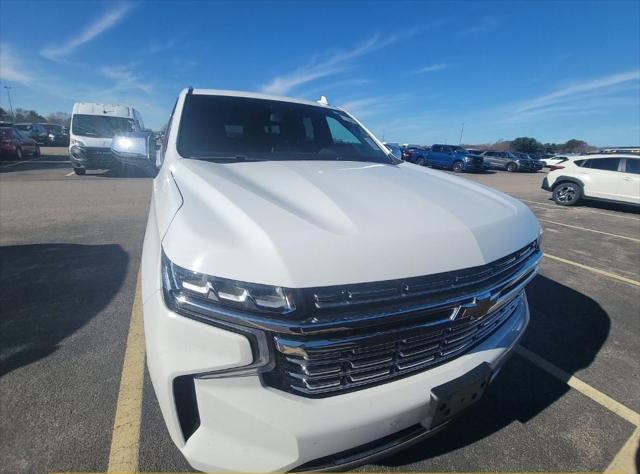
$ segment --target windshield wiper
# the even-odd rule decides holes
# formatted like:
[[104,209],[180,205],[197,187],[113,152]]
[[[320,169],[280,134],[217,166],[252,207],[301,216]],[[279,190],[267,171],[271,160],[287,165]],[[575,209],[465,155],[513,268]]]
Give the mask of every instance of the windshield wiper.
[[236,162],[255,161],[265,161],[255,158],[250,158],[245,155],[230,155],[226,156],[222,155],[200,154],[191,154],[189,158],[206,161]]

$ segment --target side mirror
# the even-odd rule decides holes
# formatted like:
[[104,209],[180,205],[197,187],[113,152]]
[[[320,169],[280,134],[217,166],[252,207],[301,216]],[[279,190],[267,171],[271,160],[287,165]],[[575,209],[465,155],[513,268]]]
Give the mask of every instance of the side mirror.
[[124,132],[115,135],[112,140],[111,151],[115,159],[124,165],[129,165],[134,166],[154,175],[157,173],[156,162],[156,149],[152,132]]

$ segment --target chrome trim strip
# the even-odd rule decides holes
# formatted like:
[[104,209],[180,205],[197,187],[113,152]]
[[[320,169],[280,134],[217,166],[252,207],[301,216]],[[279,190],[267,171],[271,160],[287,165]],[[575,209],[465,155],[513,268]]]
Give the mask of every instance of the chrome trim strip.
[[[312,355],[324,352],[329,348],[333,351],[357,348],[362,341],[370,341],[374,345],[377,338],[388,339],[401,332],[417,330],[439,325],[445,323],[447,318],[434,321],[429,321],[413,325],[408,325],[372,334],[359,335],[341,338],[337,341],[329,339],[305,340],[292,339],[279,335],[274,336],[276,349],[283,354],[308,358]],[[497,297],[489,310],[490,314],[497,311],[514,299],[537,274],[537,259],[530,268],[529,266],[513,279],[520,282],[501,296],[502,289],[496,293]],[[460,307],[450,309],[457,313]],[[467,300],[474,297],[466,297]]]
[[494,292],[500,288],[508,287],[509,283],[524,277],[537,266],[542,256],[542,251],[536,250],[520,263],[523,268],[515,275],[509,275],[498,282],[479,289],[470,294],[458,294],[441,300],[411,304],[407,304],[398,309],[391,310],[385,309],[377,311],[365,310],[351,319],[332,320],[324,321],[316,319],[306,320],[298,320],[282,318],[277,319],[249,313],[236,311],[218,306],[213,307],[188,296],[183,295],[173,300],[177,310],[182,313],[199,315],[202,320],[224,321],[276,333],[288,335],[306,335],[335,333],[351,329],[358,329],[378,325],[382,322],[391,323],[398,319],[406,318],[409,313],[419,313],[423,312],[434,313],[440,312],[447,313],[432,324],[436,325],[454,316],[453,312],[457,306],[473,302],[475,297],[487,292]]

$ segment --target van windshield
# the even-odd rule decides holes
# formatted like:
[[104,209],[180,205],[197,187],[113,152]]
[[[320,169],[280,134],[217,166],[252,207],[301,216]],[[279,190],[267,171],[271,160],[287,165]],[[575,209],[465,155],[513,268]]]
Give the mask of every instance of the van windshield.
[[134,121],[131,119],[120,117],[94,115],[74,114],[72,118],[72,132],[74,135],[103,138],[111,138],[117,133],[135,131]]
[[185,100],[178,135],[178,151],[183,157],[216,161],[241,160],[340,160],[386,163],[395,162],[387,151],[383,151],[361,127],[349,116],[343,112],[326,107],[264,99],[206,95],[188,95]]

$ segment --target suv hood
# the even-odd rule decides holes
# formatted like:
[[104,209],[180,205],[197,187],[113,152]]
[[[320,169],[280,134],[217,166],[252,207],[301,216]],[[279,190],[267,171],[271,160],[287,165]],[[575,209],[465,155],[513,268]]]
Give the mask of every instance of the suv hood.
[[168,257],[178,265],[195,271],[238,280],[297,288],[377,281],[430,274],[482,265],[514,252],[538,237],[539,226],[531,211],[518,200],[465,179],[410,164],[390,165],[341,161],[290,161],[246,162],[222,164],[181,158],[171,170],[184,201],[163,239],[163,247]]

